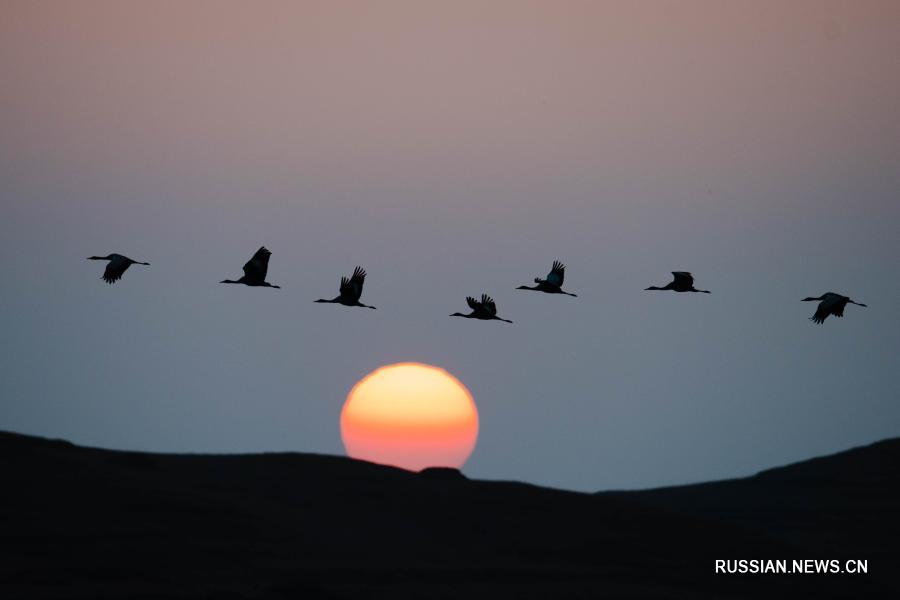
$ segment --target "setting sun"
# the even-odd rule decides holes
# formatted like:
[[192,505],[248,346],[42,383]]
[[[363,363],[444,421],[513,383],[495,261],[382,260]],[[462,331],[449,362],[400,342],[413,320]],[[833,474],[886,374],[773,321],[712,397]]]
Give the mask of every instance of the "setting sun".
[[431,466],[461,467],[473,451],[478,435],[478,414],[473,398],[462,383],[443,369],[419,363],[400,363],[379,368],[358,382],[349,393],[341,414],[341,434],[348,456],[416,471]]

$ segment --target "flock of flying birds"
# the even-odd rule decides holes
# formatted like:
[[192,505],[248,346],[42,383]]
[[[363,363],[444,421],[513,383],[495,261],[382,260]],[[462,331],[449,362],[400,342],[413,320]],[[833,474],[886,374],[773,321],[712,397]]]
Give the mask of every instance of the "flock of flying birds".
[[[223,279],[222,283],[262,287],[281,288],[266,281],[269,259],[272,253],[262,246],[243,267],[244,275],[236,280]],[[367,271],[357,265],[351,277],[342,277],[338,296],[331,299],[319,299],[314,302],[335,303],[353,307],[376,308],[360,302]],[[802,301],[819,301],[819,305],[810,320],[821,325],[830,314],[841,318],[848,302],[865,308],[866,304],[853,301],[848,297],[830,291],[818,297],[807,297]],[[553,294],[576,295],[562,289],[566,266],[559,261],[554,261],[551,271],[545,278],[534,278],[535,286],[520,286],[515,289],[530,290]],[[472,312],[465,314],[457,312],[449,316],[486,320],[496,320],[512,323],[512,321],[499,317],[495,301],[485,293],[480,300],[470,296],[465,299]],[[147,262],[136,261],[116,253],[105,256],[93,256],[88,259],[109,261],[101,278],[110,284],[120,280],[127,269],[134,264],[150,266]],[[711,293],[707,290],[695,289],[692,273],[677,271],[672,273],[675,279],[663,287],[650,286],[645,290],[665,290],[679,292]]]

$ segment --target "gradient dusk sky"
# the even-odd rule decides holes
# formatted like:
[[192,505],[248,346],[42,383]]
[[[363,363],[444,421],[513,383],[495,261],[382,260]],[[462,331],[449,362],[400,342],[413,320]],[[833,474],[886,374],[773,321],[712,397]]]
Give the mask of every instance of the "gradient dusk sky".
[[[580,490],[646,487],[734,476],[900,434],[900,1],[523,2],[4,2],[0,3],[0,232],[3,342],[0,376],[0,428],[113,448],[179,452],[305,451],[342,454],[338,417],[347,392],[367,373],[390,362],[415,361],[442,366],[469,387],[480,411],[480,439],[465,471],[470,477],[519,480]],[[268,278],[283,290],[222,286],[261,244],[273,251]],[[358,263],[370,272],[363,299],[378,311],[319,304]],[[817,327],[808,320],[816,306],[799,300],[830,290],[868,304]],[[482,291],[493,295],[512,325],[449,318]],[[513,290],[547,273],[554,258],[566,262],[568,298]],[[84,258],[118,251],[153,266],[133,268],[113,287],[98,279],[104,265]],[[690,270],[709,295],[644,292],[643,287],[668,283],[672,270]]]

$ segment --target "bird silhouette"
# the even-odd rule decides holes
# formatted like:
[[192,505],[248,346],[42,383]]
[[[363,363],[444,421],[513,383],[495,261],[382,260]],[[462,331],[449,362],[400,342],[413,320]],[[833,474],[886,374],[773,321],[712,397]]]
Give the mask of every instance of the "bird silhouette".
[[688,272],[671,272],[674,277],[673,281],[663,287],[652,286],[644,289],[649,290],[669,290],[679,292],[688,292],[711,293],[707,290],[699,290],[694,288],[694,280],[692,274]]
[[363,304],[359,302],[367,273],[362,267],[357,266],[350,278],[342,277],[339,290],[340,295],[332,299],[319,299],[314,302],[321,303],[336,303],[348,306],[354,306],[375,309],[376,307]]
[[239,280],[224,280],[219,283],[238,284],[242,284],[257,287],[268,287],[280,289],[280,286],[271,284],[265,281],[267,273],[269,259],[272,253],[264,247],[261,247],[243,267],[244,274]]
[[822,324],[829,315],[833,315],[837,317],[843,317],[843,310],[849,302],[866,308],[867,304],[856,302],[845,296],[833,292],[829,292],[817,297],[808,297],[803,299],[803,301],[820,301],[815,313],[810,320],[817,324]]
[[491,297],[486,294],[482,294],[480,302],[472,297],[467,297],[466,300],[469,306],[472,310],[471,314],[454,313],[450,315],[459,317],[470,318],[485,320],[497,320],[512,323],[512,321],[498,317],[496,303]]
[[105,260],[109,261],[101,278],[109,284],[112,284],[121,279],[124,273],[132,264],[136,264],[149,266],[151,263],[137,261],[120,254],[113,253],[106,256],[94,256],[88,257],[88,260]]
[[553,262],[552,269],[545,279],[535,278],[534,281],[537,285],[533,287],[529,287],[524,285],[517,287],[516,289],[537,291],[554,294],[563,294],[577,297],[576,294],[564,291],[560,288],[564,282],[566,266],[557,260]]

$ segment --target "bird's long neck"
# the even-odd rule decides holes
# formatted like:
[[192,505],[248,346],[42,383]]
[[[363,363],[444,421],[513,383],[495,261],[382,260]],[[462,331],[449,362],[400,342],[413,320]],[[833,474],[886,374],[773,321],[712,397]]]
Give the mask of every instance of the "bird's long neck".
[[516,289],[526,290],[530,290],[535,291],[539,289],[537,286],[531,287],[523,285],[521,286],[520,286]]
[[241,283],[240,281],[230,280],[223,280],[219,283],[230,284],[236,284]]
[[665,288],[655,286],[651,286],[649,287],[644,289],[647,290],[665,290]]

